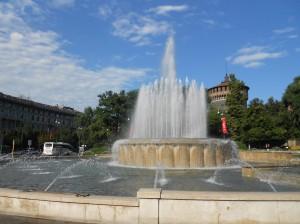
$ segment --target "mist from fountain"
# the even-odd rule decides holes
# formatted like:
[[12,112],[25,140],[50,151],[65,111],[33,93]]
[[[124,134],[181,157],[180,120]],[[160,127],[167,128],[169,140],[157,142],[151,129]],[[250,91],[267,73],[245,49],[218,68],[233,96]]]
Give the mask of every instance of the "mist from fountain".
[[158,184],[161,187],[169,183],[168,179],[166,177],[165,170],[159,163],[156,168],[154,181],[153,188],[157,188]]
[[195,80],[189,82],[188,80],[184,83],[176,78],[175,54],[174,39],[171,35],[167,42],[162,64],[162,76],[160,80],[156,80],[153,84],[143,85],[140,89],[134,115],[132,120],[129,138],[145,138],[149,139],[174,138],[207,138],[207,110],[206,91],[203,83],[199,88]]

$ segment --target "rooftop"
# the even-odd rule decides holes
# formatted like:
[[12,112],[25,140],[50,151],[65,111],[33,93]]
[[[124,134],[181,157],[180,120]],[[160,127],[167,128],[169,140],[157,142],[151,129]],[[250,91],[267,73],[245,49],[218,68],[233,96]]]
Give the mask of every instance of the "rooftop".
[[1,92],[0,93],[0,100],[2,100],[14,103],[21,104],[27,106],[33,107],[45,110],[48,110],[56,112],[65,113],[74,115],[79,112],[77,110],[76,112],[73,108],[69,107],[56,105],[54,106],[41,103],[33,101],[32,100],[21,97],[17,97],[5,94]]

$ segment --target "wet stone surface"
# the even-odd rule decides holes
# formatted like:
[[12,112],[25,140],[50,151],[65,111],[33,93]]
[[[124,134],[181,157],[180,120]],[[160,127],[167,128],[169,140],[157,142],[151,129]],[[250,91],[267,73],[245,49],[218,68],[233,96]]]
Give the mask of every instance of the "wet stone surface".
[[300,191],[300,184],[293,182],[293,177],[289,182],[289,174],[292,177],[300,173],[300,167],[286,168],[273,168],[265,174],[262,172],[258,178],[250,177],[243,177],[241,173],[241,168],[237,167],[213,169],[180,170],[146,169],[123,167],[110,165],[109,159],[98,159],[94,158],[88,159],[52,159],[46,160],[26,158],[8,162],[2,162],[0,166],[0,188],[7,188],[18,189],[28,191],[43,191],[46,189],[50,192],[69,192],[82,194],[99,195],[136,196],[136,192],[141,188],[152,188],[155,186],[167,190],[211,191],[262,191],[266,192],[271,191]]

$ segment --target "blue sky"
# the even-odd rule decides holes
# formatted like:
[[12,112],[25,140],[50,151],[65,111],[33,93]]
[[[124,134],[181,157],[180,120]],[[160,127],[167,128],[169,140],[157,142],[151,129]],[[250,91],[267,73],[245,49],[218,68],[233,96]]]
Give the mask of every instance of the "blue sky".
[[182,79],[188,77],[204,84],[208,88],[222,81],[226,72],[234,73],[250,87],[250,99],[257,97],[265,100],[272,96],[279,100],[285,89],[295,76],[300,75],[300,1],[282,0],[234,0],[179,1],[135,0],[106,1],[102,0],[24,0],[6,1],[0,0],[0,91],[11,95],[29,97],[34,100],[50,104],[64,104],[80,110],[87,106],[96,106],[98,94],[107,90],[136,89],[143,83],[151,82],[160,76],[160,65],[167,37],[173,33],[176,44],[177,76]]

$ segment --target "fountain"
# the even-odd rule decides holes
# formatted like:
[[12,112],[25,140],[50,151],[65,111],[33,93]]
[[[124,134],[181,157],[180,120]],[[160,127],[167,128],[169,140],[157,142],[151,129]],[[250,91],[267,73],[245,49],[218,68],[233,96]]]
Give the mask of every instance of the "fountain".
[[[300,217],[300,180],[299,153],[280,153],[272,156],[268,153],[260,152],[259,158],[264,162],[273,161],[274,164],[259,164],[258,153],[245,151],[239,154],[235,142],[228,140],[207,138],[207,107],[205,89],[202,84],[199,88],[195,82],[186,80],[184,84],[176,78],[174,51],[174,41],[172,37],[168,40],[162,65],[162,78],[152,84],[141,86],[128,139],[117,140],[113,147],[113,162],[106,156],[84,157],[56,157],[21,155],[12,158],[11,154],[0,156],[0,213],[48,219],[94,223],[247,223],[299,223]],[[283,167],[275,164],[279,161],[283,162]]]
[[232,151],[231,142],[226,140],[212,139],[207,139],[207,109],[206,90],[203,84],[199,87],[194,79],[190,83],[187,78],[184,84],[176,78],[174,40],[172,36],[167,41],[165,52],[162,63],[162,76],[160,80],[156,80],[153,84],[143,85],[140,89],[136,106],[130,129],[129,139],[117,140],[113,147],[114,160],[120,164],[132,166],[145,167],[155,167],[158,163],[167,168],[187,168],[210,167],[223,166],[226,160],[231,159],[232,155]]

